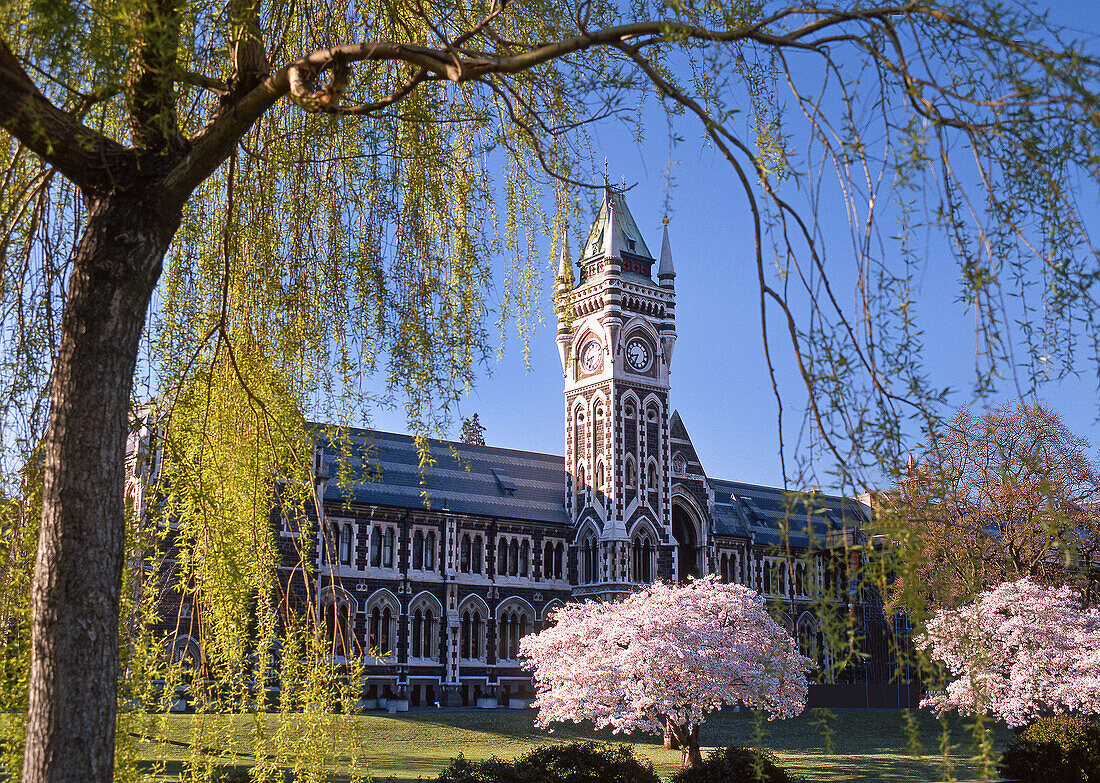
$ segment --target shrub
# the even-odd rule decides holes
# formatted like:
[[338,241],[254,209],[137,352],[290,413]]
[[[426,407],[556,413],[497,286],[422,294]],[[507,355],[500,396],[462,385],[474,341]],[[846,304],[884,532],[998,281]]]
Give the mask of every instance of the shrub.
[[999,771],[1003,777],[1025,781],[1042,781],[1046,783],[1083,783],[1100,780],[1100,723],[1080,716],[1061,715],[1039,718],[1015,736],[1000,760]]
[[659,783],[651,763],[638,760],[630,746],[589,742],[551,745],[537,748],[511,761],[494,758],[484,761],[471,761],[461,756],[451,762],[438,776],[439,783]]
[[795,779],[776,764],[774,756],[766,751],[733,745],[723,749],[717,749],[708,754],[701,765],[679,771],[671,777],[669,783],[794,783]]

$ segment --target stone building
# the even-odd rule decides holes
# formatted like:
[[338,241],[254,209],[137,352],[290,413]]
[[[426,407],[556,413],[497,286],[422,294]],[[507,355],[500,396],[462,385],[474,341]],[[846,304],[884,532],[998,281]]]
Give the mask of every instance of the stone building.
[[[564,375],[564,457],[475,445],[431,442],[432,467],[422,472],[416,441],[408,435],[353,430],[338,444],[319,436],[314,467],[322,501],[312,541],[277,513],[276,534],[286,571],[300,570],[301,552],[309,552],[317,587],[312,592],[337,657],[353,656],[369,663],[367,706],[384,697],[400,706],[440,703],[444,705],[519,706],[534,693],[517,655],[518,639],[545,626],[555,606],[578,599],[612,600],[646,583],[714,573],[762,592],[808,653],[824,661],[829,654],[811,599],[813,593],[836,596],[831,610],[857,617],[868,655],[839,683],[826,683],[813,690],[817,703],[881,706],[913,702],[907,686],[894,684],[889,638],[905,631],[886,622],[877,598],[848,578],[859,556],[860,530],[867,509],[859,502],[822,494],[794,497],[783,490],[708,477],[681,418],[671,406],[669,372],[675,345],[675,272],[666,225],[658,260],[650,251],[621,194],[609,188],[575,266],[563,251],[556,278],[559,321],[557,339]],[[350,481],[335,481],[341,458]],[[199,641],[185,637],[174,642],[192,649]]]

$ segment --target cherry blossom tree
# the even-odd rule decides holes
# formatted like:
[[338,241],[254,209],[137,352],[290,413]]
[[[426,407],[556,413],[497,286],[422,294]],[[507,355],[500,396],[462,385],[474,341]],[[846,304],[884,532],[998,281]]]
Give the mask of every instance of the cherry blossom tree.
[[942,662],[953,679],[944,690],[927,696],[920,704],[941,711],[956,710],[964,714],[986,713],[1003,719],[1011,726],[1022,726],[1045,709],[1056,712],[1100,713],[1100,611],[1082,609],[1079,594],[1069,587],[1055,588],[1042,587],[1025,578],[1014,582],[1006,582],[977,596],[973,601],[958,608],[938,611],[915,642],[935,660]]
[[813,664],[798,652],[797,642],[767,614],[762,597],[745,586],[719,583],[713,575],[681,585],[653,584],[621,601],[575,603],[559,609],[552,617],[555,625],[521,641],[521,652],[536,681],[538,717],[535,725],[545,728],[557,722],[592,720],[598,728],[611,726],[616,733],[663,732],[667,725],[681,746],[685,768],[701,763],[698,732],[706,714],[727,705],[741,704],[768,712],[769,719],[793,717],[804,709],[807,693],[806,673]]

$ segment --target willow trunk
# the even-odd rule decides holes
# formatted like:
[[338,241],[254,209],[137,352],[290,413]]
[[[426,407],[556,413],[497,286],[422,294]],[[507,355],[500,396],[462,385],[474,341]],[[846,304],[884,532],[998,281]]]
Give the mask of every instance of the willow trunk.
[[152,191],[135,181],[129,196],[120,182],[110,196],[86,200],[87,226],[73,256],[58,354],[52,380],[50,413],[44,448],[44,479],[41,527],[32,590],[33,631],[29,684],[29,710],[22,780],[26,783],[106,783],[112,779],[118,671],[119,598],[124,551],[124,463],[128,410],[139,343],[151,294],[161,271],[164,254],[180,220],[180,206],[163,204]]

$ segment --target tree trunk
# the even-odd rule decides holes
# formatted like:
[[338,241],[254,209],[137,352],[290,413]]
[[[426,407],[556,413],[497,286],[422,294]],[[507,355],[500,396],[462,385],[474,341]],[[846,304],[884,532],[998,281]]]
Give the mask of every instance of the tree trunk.
[[112,779],[118,667],[119,602],[124,550],[123,488],[127,416],[138,347],[149,301],[168,245],[180,222],[181,206],[164,203],[145,172],[145,185],[115,190],[101,199],[87,199],[87,226],[73,258],[58,355],[52,381],[49,425],[46,437],[41,529],[31,595],[33,624],[26,744],[23,783],[107,783]]
[[666,719],[665,730],[665,747],[669,748],[670,741],[682,751],[682,768],[691,768],[702,764],[702,758],[699,743],[699,725],[678,725]]
[[663,748],[671,750],[680,749],[680,744],[677,739],[671,722],[670,720],[666,719],[663,735]]
[[694,725],[681,735],[682,768],[691,768],[702,764],[702,758],[699,743],[699,725]]

